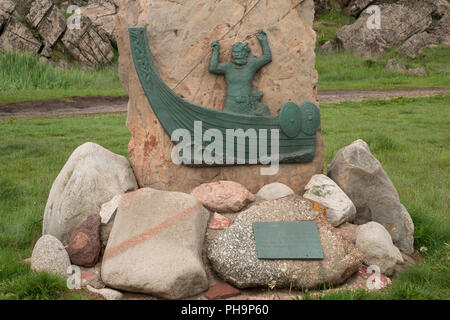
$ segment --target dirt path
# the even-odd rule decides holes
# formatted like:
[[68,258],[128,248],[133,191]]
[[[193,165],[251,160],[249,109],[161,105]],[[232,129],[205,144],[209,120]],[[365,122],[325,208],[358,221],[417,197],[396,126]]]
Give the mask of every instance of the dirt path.
[[[8,103],[0,104],[0,117],[28,117],[51,116],[76,114],[125,113],[127,110],[127,105],[128,97],[75,97],[68,99],[56,99],[36,101],[29,101],[17,103]],[[414,89],[402,89],[375,91],[357,90],[333,90],[319,91],[318,96],[319,102],[360,101],[370,99],[383,99],[401,96],[406,97],[431,96],[439,94],[450,94],[450,88],[416,88]]]

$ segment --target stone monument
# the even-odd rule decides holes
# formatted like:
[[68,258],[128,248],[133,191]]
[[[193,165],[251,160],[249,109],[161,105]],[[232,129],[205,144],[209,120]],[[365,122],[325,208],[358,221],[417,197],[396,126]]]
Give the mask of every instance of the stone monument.
[[[121,0],[117,21],[117,37],[120,56],[119,61],[119,75],[129,98],[127,124],[132,136],[129,146],[130,159],[140,186],[150,186],[158,189],[188,192],[201,183],[219,180],[231,180],[241,183],[254,192],[267,183],[278,181],[291,187],[295,192],[300,192],[313,175],[322,171],[323,161],[322,157],[323,145],[319,129],[315,134],[315,154],[313,160],[306,163],[281,163],[277,173],[272,175],[260,175],[260,165],[245,165],[202,167],[190,167],[173,163],[171,156],[173,144],[152,109],[145,95],[133,64],[128,27],[145,27],[154,65],[164,82],[182,98],[192,103],[225,112],[231,105],[226,103],[227,89],[225,79],[209,72],[211,57],[215,55],[221,61],[229,61],[233,43],[248,42],[248,48],[257,56],[267,57],[264,46],[265,36],[270,44],[272,61],[255,74],[253,82],[257,113],[264,115],[277,115],[284,103],[289,101],[299,105],[307,101],[317,102],[316,96],[317,73],[314,67],[315,34],[312,28],[314,4],[312,0],[294,1],[223,1],[219,2],[202,0],[188,1],[139,1]],[[220,53],[216,50],[211,51],[211,42],[219,40],[221,47]],[[262,35],[259,30],[263,30],[267,33]],[[265,92],[263,96],[257,92]],[[263,46],[262,51],[258,42]]]

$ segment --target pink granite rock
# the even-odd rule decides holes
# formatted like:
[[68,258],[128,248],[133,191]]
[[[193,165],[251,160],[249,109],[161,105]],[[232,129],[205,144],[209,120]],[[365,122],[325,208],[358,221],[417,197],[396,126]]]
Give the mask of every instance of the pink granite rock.
[[228,228],[231,222],[232,221],[228,218],[216,212],[215,212],[211,220],[209,225],[209,229],[223,230],[224,229]]
[[212,211],[221,212],[237,212],[244,208],[247,205],[255,200],[255,196],[242,185],[232,181],[219,181],[215,182],[202,184],[194,189],[190,194],[194,196],[207,208]]

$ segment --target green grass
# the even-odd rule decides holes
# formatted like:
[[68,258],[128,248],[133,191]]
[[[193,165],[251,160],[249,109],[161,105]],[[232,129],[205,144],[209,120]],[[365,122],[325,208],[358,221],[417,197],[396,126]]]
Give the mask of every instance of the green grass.
[[17,102],[27,100],[37,100],[53,98],[66,98],[76,96],[110,96],[126,95],[120,83],[118,76],[116,62],[101,69],[95,70],[89,70],[78,67],[74,67],[68,70],[58,69],[40,61],[38,55],[25,54],[21,54],[13,52],[0,52],[0,103],[5,102]]
[[352,24],[356,18],[348,16],[343,13],[334,11],[336,10],[331,10],[331,11],[321,16],[314,21],[313,29],[317,32],[317,44],[320,45],[327,41],[336,37],[336,31],[341,27],[345,25]]
[[[330,53],[325,53],[318,49],[316,59],[316,66],[319,76],[318,90],[357,89],[374,90],[400,88],[427,87],[450,87],[450,65],[448,62],[450,58],[450,46],[443,45],[438,47],[425,49],[417,59],[410,59],[401,57],[396,54],[395,49],[388,50],[382,57],[370,59],[367,59],[355,56],[348,52],[341,50]],[[429,73],[427,77],[419,77],[411,75],[407,75],[396,72],[383,70],[391,57],[403,61],[408,68],[425,67]]]
[[[450,181],[450,132],[448,128],[450,119],[449,96],[438,96],[428,98],[402,98],[321,105],[323,136],[325,143],[325,168],[339,149],[359,138],[367,141],[374,155],[378,158],[397,189],[401,200],[411,215],[415,224],[415,248],[426,246],[425,263],[412,267],[393,281],[393,285],[386,290],[378,293],[354,292],[327,293],[322,299],[350,298],[355,299],[450,299],[449,245],[450,241],[449,189]],[[127,147],[130,135],[125,125],[125,116],[107,116],[105,117],[20,120],[8,119],[0,123],[0,222],[0,298],[34,299],[75,298],[84,297],[81,293],[72,294],[63,288],[61,280],[32,272],[21,260],[30,256],[34,244],[41,234],[43,213],[50,188],[54,180],[73,150],[86,141],[95,142],[116,153],[127,156]]]

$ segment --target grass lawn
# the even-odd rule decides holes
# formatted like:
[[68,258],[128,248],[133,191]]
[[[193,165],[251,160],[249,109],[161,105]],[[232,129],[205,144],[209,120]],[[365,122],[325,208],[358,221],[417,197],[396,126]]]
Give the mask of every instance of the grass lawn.
[[[410,213],[415,224],[415,248],[426,246],[425,263],[412,267],[393,281],[393,285],[381,293],[367,293],[363,291],[353,291],[327,294],[324,299],[348,298],[357,299],[379,298],[388,299],[450,299],[450,216],[448,210],[449,197],[450,137],[449,123],[450,119],[449,96],[438,96],[429,98],[380,100],[331,104],[322,104],[323,136],[326,145],[325,154],[325,168],[337,150],[359,138],[368,142],[374,155],[379,159],[398,191],[402,202]],[[72,151],[81,144],[88,141],[95,142],[116,153],[127,156],[127,146],[130,136],[125,124],[125,116],[107,116],[103,117],[23,120],[3,120],[0,124],[0,223],[0,299],[77,299],[89,297],[82,291],[68,292],[64,280],[46,274],[32,272],[22,259],[30,257],[33,246],[41,234],[44,209],[52,183]]]

